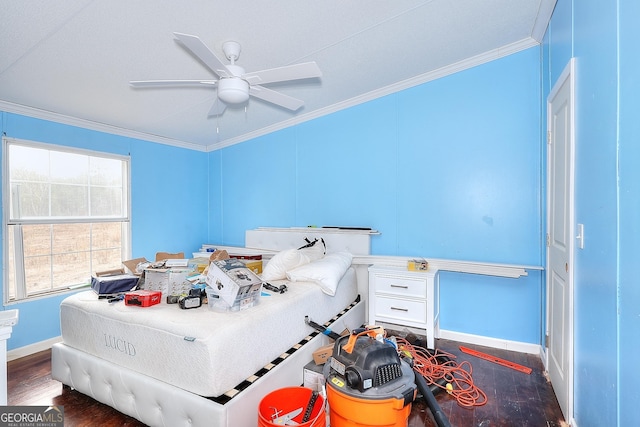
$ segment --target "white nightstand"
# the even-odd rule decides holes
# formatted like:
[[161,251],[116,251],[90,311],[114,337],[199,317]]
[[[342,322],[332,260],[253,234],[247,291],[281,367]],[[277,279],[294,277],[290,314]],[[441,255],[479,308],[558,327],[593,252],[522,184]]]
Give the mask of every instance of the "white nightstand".
[[439,286],[436,273],[428,270],[417,272],[398,267],[373,265],[369,267],[369,323],[373,325],[377,321],[422,329],[426,331],[427,347],[434,350],[435,338],[439,336]]

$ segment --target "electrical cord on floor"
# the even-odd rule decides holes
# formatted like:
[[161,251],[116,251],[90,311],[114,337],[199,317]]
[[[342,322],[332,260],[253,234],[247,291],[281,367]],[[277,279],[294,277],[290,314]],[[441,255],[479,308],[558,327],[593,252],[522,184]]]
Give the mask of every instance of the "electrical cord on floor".
[[[459,406],[470,408],[487,404],[486,394],[474,384],[472,376],[472,366],[468,361],[464,361],[459,364],[453,360],[457,356],[437,349],[432,353],[421,347],[414,346],[403,338],[395,337],[399,355],[413,359],[413,368],[417,375],[422,375],[430,386],[434,385],[442,389],[455,398]],[[444,361],[438,359],[446,359]]]

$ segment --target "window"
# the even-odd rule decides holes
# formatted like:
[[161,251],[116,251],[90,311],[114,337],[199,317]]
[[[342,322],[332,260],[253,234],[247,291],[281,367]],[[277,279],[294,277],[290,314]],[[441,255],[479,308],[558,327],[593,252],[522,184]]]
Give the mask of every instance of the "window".
[[127,258],[130,252],[129,177],[129,157],[112,155],[7,138],[3,138],[4,159],[3,200],[5,283],[5,302],[17,301],[71,289],[89,284],[91,275],[98,271],[119,268],[123,259]]

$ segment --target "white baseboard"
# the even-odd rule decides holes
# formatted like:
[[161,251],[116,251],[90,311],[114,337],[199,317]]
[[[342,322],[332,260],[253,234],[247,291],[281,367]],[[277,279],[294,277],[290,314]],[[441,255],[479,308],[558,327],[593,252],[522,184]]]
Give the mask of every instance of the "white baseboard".
[[33,354],[46,350],[50,349],[54,343],[62,342],[61,336],[50,338],[50,339],[7,351],[7,361],[10,361]]
[[536,344],[513,341],[488,337],[451,331],[445,330],[440,330],[439,338],[488,347],[502,349],[524,353],[540,355],[542,353],[540,344]]
[[540,358],[543,364],[544,370],[547,371],[548,367],[548,361],[547,352],[546,352],[544,347],[542,346],[540,346]]
[[[465,343],[513,351],[530,354],[536,354],[542,357],[543,353],[542,345],[500,339],[458,332],[440,329],[436,334],[435,339],[440,338]],[[398,331],[402,333],[413,333],[417,335],[424,335],[426,330],[406,326],[396,325],[384,322],[376,322],[376,324],[391,330]]]

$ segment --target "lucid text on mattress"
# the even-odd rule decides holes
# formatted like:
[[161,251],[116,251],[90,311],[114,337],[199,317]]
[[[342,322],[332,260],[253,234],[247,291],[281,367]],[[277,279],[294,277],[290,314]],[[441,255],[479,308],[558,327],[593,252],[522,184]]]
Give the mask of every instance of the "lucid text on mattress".
[[127,341],[109,334],[104,333],[104,338],[105,346],[112,349],[130,356],[136,356],[136,351],[135,346],[131,343]]

